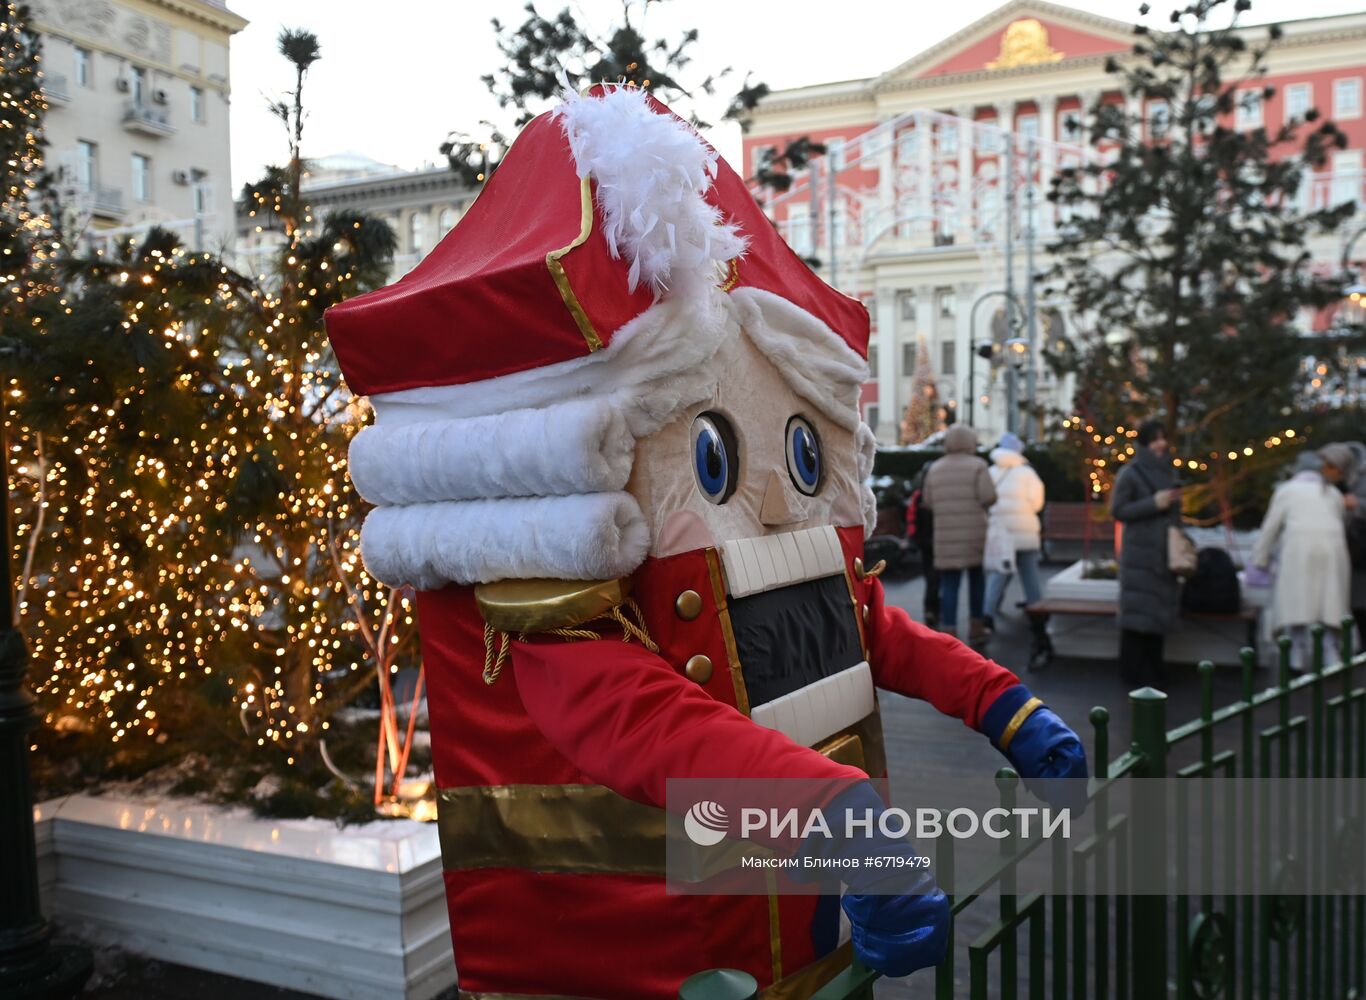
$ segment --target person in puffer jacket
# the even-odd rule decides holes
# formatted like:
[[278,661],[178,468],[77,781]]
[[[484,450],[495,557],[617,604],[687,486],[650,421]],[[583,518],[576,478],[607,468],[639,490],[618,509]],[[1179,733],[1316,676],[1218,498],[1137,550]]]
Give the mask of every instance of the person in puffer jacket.
[[931,464],[925,478],[922,503],[934,512],[934,564],[940,575],[941,629],[956,632],[960,586],[965,570],[969,581],[970,641],[985,639],[987,632],[984,621],[984,578],[982,569],[987,527],[987,511],[997,500],[986,462],[976,455],[976,432],[966,425],[958,424],[949,428],[944,439],[945,455]]
[[[992,465],[989,471],[998,499],[988,514],[992,528],[998,524],[1008,532],[1013,544],[1015,571],[1019,574],[1026,605],[1038,603],[1043,597],[1040,575],[1041,524],[1039,516],[1045,502],[1044,484],[1023,454],[1024,442],[1015,434],[1007,432],[990,455]],[[992,570],[987,576],[984,606],[987,626],[992,627],[992,617],[997,611],[1011,574]]]

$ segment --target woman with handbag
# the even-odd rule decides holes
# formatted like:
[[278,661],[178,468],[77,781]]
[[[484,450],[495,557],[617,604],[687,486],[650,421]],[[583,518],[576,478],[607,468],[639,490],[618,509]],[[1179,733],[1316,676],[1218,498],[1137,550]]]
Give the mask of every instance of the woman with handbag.
[[1143,421],[1137,432],[1135,456],[1117,476],[1112,491],[1112,516],[1123,525],[1119,556],[1119,664],[1121,677],[1127,684],[1161,686],[1164,682],[1163,667],[1165,636],[1174,627],[1178,613],[1179,579],[1171,564],[1174,556],[1180,567],[1194,559],[1189,541],[1180,532],[1180,489],[1171,460],[1164,425],[1158,420]]
[[1278,552],[1271,611],[1273,629],[1288,634],[1292,640],[1291,663],[1295,670],[1304,670],[1312,663],[1311,629],[1315,623],[1325,626],[1325,662],[1331,665],[1340,661],[1339,628],[1349,612],[1350,569],[1345,528],[1346,513],[1343,495],[1328,481],[1337,475],[1339,466],[1325,467],[1325,453],[1332,447],[1300,454],[1290,479],[1275,488],[1252,555],[1252,563],[1264,570]]

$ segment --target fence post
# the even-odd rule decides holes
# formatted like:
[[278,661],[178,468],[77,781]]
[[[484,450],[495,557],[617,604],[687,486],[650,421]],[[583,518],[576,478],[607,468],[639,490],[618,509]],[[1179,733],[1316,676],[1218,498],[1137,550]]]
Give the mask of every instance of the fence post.
[[756,979],[743,971],[731,969],[713,969],[689,977],[680,987],[679,1000],[753,1000],[759,995]]
[[1132,942],[1134,997],[1155,1000],[1167,995],[1168,936],[1167,927],[1167,805],[1164,783],[1159,780],[1166,777],[1167,738],[1166,731],[1166,694],[1149,686],[1130,693],[1134,752],[1142,756],[1142,762],[1134,772],[1133,799],[1134,837],[1129,891],[1136,893],[1133,898]]

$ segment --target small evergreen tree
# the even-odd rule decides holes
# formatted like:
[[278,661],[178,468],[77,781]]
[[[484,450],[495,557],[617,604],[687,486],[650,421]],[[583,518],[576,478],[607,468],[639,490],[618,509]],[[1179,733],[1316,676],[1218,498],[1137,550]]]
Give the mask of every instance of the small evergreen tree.
[[1083,335],[1051,359],[1058,370],[1079,375],[1078,411],[1107,450],[1106,471],[1131,455],[1130,429],[1146,414],[1162,414],[1187,466],[1209,472],[1212,496],[1225,519],[1235,511],[1234,495],[1259,465],[1246,460],[1298,422],[1293,411],[1302,352],[1293,323],[1300,309],[1328,301],[1338,289],[1312,275],[1306,242],[1312,234],[1332,230],[1351,208],[1302,212],[1295,198],[1305,172],[1322,166],[1329,151],[1345,143],[1342,134],[1313,111],[1270,132],[1255,121],[1273,90],[1263,82],[1268,54],[1281,35],[1274,25],[1255,43],[1239,21],[1252,4],[1236,0],[1228,26],[1211,27],[1212,18],[1229,0],[1196,0],[1170,14],[1171,29],[1158,32],[1139,25],[1132,58],[1110,60],[1106,68],[1141,110],[1161,101],[1162,115],[1126,114],[1123,105],[1101,99],[1092,110],[1091,142],[1099,155],[1083,166],[1060,171],[1050,196],[1068,218],[1051,248],[1058,261],[1052,271],[1085,327]]
[[923,441],[939,429],[939,415],[940,409],[938,391],[928,346],[924,336],[917,338],[917,351],[909,398],[901,423],[899,439],[899,444],[913,444]]

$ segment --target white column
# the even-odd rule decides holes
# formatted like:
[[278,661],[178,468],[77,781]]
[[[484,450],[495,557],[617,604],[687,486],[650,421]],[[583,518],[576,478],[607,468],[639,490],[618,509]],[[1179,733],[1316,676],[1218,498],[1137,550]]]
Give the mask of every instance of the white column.
[[[933,230],[933,203],[932,198],[934,174],[933,163],[933,117],[928,111],[916,115],[914,127],[916,131],[916,213],[918,217],[916,231],[920,234],[931,234]],[[932,239],[922,239],[921,243],[932,244]]]
[[974,206],[973,201],[974,178],[973,131],[973,117],[975,110],[974,105],[961,105],[954,110],[959,120],[958,175],[958,209],[956,226],[958,238],[968,239],[973,229]]
[[875,430],[878,441],[889,444],[897,444],[900,415],[898,395],[900,359],[896,331],[897,290],[881,286],[876,292],[877,331],[876,338],[878,365],[878,425]]
[[1036,194],[1036,214],[1039,230],[1045,234],[1054,232],[1056,218],[1053,205],[1047,200],[1052,178],[1057,168],[1055,144],[1056,138],[1056,95],[1039,98],[1037,102],[1039,123],[1039,164]]
[[[883,143],[877,155],[878,171],[878,211],[876,217],[876,230],[880,232],[893,223],[898,213],[896,190],[895,136],[890,125],[884,123],[883,136],[878,140]],[[865,241],[872,235],[865,229]]]

